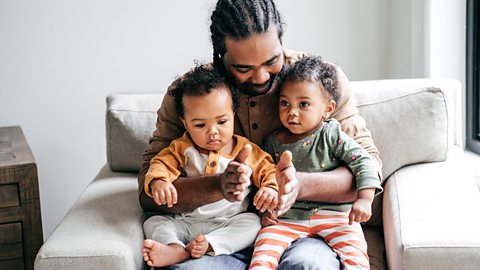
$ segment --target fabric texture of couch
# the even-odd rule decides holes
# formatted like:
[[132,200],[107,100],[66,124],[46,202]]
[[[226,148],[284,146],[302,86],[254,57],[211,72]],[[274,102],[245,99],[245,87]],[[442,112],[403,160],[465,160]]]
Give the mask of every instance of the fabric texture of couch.
[[[371,269],[475,269],[480,263],[480,211],[480,194],[472,174],[464,161],[462,143],[462,119],[460,95],[461,86],[458,81],[451,79],[400,79],[351,82],[360,113],[365,119],[380,153],[383,163],[384,193],[375,199],[372,219],[363,226],[367,240]],[[143,237],[142,224],[144,219],[143,212],[138,203],[136,174],[142,154],[155,127],[156,113],[163,97],[160,93],[133,94],[112,94],[107,99],[106,123],[107,163],[83,192],[37,254],[34,269],[145,269],[141,253]]]

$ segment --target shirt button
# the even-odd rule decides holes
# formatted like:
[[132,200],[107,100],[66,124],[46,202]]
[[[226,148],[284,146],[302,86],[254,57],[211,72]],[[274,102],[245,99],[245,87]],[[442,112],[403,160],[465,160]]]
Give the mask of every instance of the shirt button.
[[214,161],[213,160],[210,164],[211,167],[215,167],[216,166],[216,162]]
[[253,122],[252,127],[255,131],[258,127],[259,126],[255,123],[254,124]]
[[256,106],[256,102],[254,101],[250,101],[249,104],[250,107],[255,107]]

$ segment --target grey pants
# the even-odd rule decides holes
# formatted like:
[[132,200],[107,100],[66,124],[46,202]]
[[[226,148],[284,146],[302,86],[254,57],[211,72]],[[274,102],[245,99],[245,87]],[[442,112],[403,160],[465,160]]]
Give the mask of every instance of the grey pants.
[[202,221],[193,221],[186,218],[180,219],[167,215],[163,216],[157,215],[151,217],[144,222],[144,231],[147,239],[152,239],[158,242],[166,245],[174,243],[184,246],[193,240],[199,234],[204,234],[207,240],[214,250],[214,254],[208,254],[212,255],[230,254],[251,246],[254,242],[258,232],[261,227],[259,217],[254,214],[245,212],[234,216],[223,221],[208,220]]

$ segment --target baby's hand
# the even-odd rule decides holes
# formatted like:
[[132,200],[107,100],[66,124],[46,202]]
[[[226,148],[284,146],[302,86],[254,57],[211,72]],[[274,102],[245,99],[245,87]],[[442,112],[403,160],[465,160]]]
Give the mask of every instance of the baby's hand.
[[274,211],[267,210],[267,211],[263,213],[261,220],[261,224],[263,228],[264,227],[274,225],[278,223],[278,219]]
[[358,198],[353,204],[349,215],[349,224],[351,225],[354,221],[357,222],[365,222],[369,220],[372,214],[371,207],[371,201],[367,199]]
[[155,180],[150,183],[150,185],[154,200],[158,205],[168,205],[166,206],[171,207],[174,206],[172,205],[177,203],[177,193],[176,188],[172,185],[174,184],[170,183],[160,180]]
[[277,191],[272,188],[268,187],[263,187],[259,189],[254,198],[253,204],[256,206],[256,209],[263,213],[267,210],[273,211],[277,206],[278,202],[278,195]]

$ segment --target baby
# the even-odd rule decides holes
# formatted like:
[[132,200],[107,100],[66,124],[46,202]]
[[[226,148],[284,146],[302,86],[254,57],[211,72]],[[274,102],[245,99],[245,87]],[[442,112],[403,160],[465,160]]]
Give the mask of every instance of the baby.
[[[223,173],[231,161],[242,151],[249,152],[246,164],[251,168],[247,174],[252,183],[259,189],[254,198],[254,204],[259,211],[274,210],[278,202],[277,195],[278,186],[275,177],[275,165],[270,155],[243,137],[234,135],[234,114],[238,106],[238,95],[236,90],[229,88],[223,77],[213,67],[200,65],[196,67],[178,81],[174,88],[168,92],[174,97],[176,111],[182,121],[186,131],[182,137],[172,141],[169,147],[164,149],[153,158],[145,179],[145,192],[154,199],[157,204],[164,204],[170,207],[177,202],[177,191],[172,183],[180,176],[191,177]],[[246,212],[249,203],[248,199],[232,202],[223,199],[216,202],[202,206],[190,212],[181,214],[152,216],[144,222],[144,231],[147,239],[144,241],[143,256],[149,266],[161,267],[179,263],[190,258],[199,258],[206,254],[212,255],[229,254],[243,249],[253,244],[256,236],[261,227],[259,217],[253,213]],[[244,199],[251,189],[250,182],[243,191]]]
[[331,170],[339,166],[347,165],[354,175],[356,182],[357,198],[353,203],[338,204],[319,202],[297,201],[288,212],[278,219],[272,211],[268,211],[263,217],[262,224],[271,226],[263,228],[257,237],[250,269],[275,269],[284,251],[295,240],[306,237],[321,237],[337,254],[344,269],[369,269],[369,262],[367,252],[367,245],[359,222],[366,222],[371,217],[371,206],[373,199],[382,189],[375,165],[367,152],[341,129],[339,122],[330,117],[338,101],[336,71],[334,67],[319,57],[309,56],[298,61],[286,68],[279,94],[279,116],[284,128],[269,136],[264,143],[264,149],[272,155],[277,163],[281,153],[288,150],[292,152],[294,166],[298,172],[318,172]]

